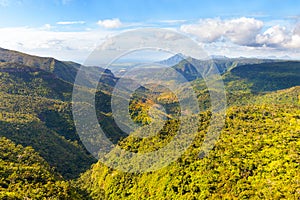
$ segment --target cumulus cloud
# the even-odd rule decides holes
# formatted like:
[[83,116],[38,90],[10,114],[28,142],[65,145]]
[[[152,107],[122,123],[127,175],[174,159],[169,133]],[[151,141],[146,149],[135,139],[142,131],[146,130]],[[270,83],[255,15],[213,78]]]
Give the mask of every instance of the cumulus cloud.
[[300,23],[297,23],[295,26],[294,31],[293,29],[293,34],[300,35]]
[[39,29],[44,30],[49,30],[53,28],[50,24],[45,24]]
[[300,48],[300,35],[292,35],[290,40],[286,45],[285,43],[285,47],[289,48],[298,49]]
[[27,53],[33,54],[41,56],[49,56],[54,57],[58,59],[65,60],[70,60],[80,62],[84,61],[87,57],[99,44],[99,43],[112,33],[111,31],[103,30],[81,31],[69,31],[67,32],[49,29],[41,28],[15,27],[9,28],[0,28],[0,47],[10,49],[21,51]]
[[267,29],[266,31],[261,34],[258,34],[256,37],[256,42],[259,44],[261,44],[269,46],[282,46],[290,39],[289,32],[285,29],[287,28],[277,25]]
[[182,25],[180,28],[181,31],[194,35],[195,35],[200,42],[208,43],[223,42],[229,41],[235,44],[243,46],[256,47],[266,47],[284,49],[296,49],[300,48],[300,22],[293,27],[288,27],[280,25],[279,24],[267,27],[268,26],[261,21],[253,18],[240,17],[242,18],[238,18],[229,20],[213,19],[203,19],[198,22],[199,23]]
[[265,46],[273,47],[278,48],[288,48],[293,49],[300,48],[300,25],[298,24],[293,28],[288,29],[287,27],[278,25],[272,26],[262,33],[256,36],[256,40],[257,44]]
[[[299,58],[300,52],[300,23],[293,26],[276,25],[276,23],[268,24],[252,18],[241,18],[228,20],[216,19],[202,19],[197,23],[178,26],[182,31],[198,36],[205,50],[212,54],[218,54],[230,56],[269,56],[274,55],[276,56],[287,55],[294,58]],[[83,62],[87,57],[101,42],[106,41],[107,37],[118,33],[119,29],[114,30],[108,29],[86,29],[70,31],[63,31],[64,26],[52,26],[46,23],[44,26],[35,28],[23,27],[0,28],[0,47],[16,50],[36,55],[53,57],[63,60],[71,60],[79,62]],[[99,25],[107,28],[128,27],[128,24],[122,24],[119,19],[111,19],[109,20],[103,20],[98,22]],[[163,40],[172,40],[174,43],[181,42],[171,34],[161,35],[155,35]],[[81,21],[62,21],[56,23],[63,25],[81,23]]]
[[122,24],[120,20],[116,18],[114,19],[99,20],[97,23],[98,25],[103,27],[106,28],[112,29],[113,28],[118,28],[122,26]]
[[57,22],[56,24],[61,25],[68,25],[81,24],[85,24],[85,21],[59,21],[61,22]]
[[203,44],[203,49],[210,55],[224,55],[228,57],[246,57],[267,58],[287,58],[287,57],[298,60],[300,56],[300,51],[296,49],[282,48],[277,48],[265,46],[243,46],[231,43],[217,42],[215,43],[207,43]]
[[191,24],[183,25],[180,28],[181,31],[195,35],[196,35],[201,42],[215,42],[222,39],[227,39],[234,43],[241,45],[253,45],[256,41],[256,36],[261,30],[263,26],[263,22],[262,21],[251,18],[242,17],[242,18],[233,19],[229,20],[213,19],[203,19],[199,21],[199,22],[195,24]]

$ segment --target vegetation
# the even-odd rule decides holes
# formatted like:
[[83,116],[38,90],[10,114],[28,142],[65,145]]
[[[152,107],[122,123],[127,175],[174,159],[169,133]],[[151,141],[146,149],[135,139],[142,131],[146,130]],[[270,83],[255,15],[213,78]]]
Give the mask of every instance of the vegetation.
[[289,88],[295,86],[300,86],[300,62],[292,61],[288,61],[286,62],[262,63],[263,64],[245,65],[234,68],[229,73],[225,75],[225,82],[235,81],[242,81],[248,85],[252,92],[261,92],[272,91]]
[[[298,199],[300,195],[300,186],[299,182],[300,172],[299,165],[300,153],[300,142],[299,137],[300,129],[299,104],[294,106],[284,105],[249,105],[241,107],[233,106],[227,112],[226,124],[216,145],[207,158],[200,159],[199,155],[203,138],[209,119],[209,114],[203,113],[200,118],[203,130],[199,131],[198,136],[189,150],[173,164],[152,173],[132,174],[124,173],[108,168],[100,163],[96,164],[78,180],[82,187],[90,192],[92,197],[96,199],[200,199],[208,198],[215,199],[234,199],[253,198],[266,199]],[[172,137],[173,130],[168,129],[168,135],[162,138],[160,133],[149,142],[128,139],[120,144],[124,148],[135,148],[142,153],[144,149],[154,148],[152,144],[159,146]]]
[[0,141],[0,180],[0,198],[3,199],[79,199],[88,198],[85,192],[79,189],[70,182],[64,181],[62,177],[58,174],[49,166],[45,160],[36,153],[32,147],[25,147],[18,145],[9,140],[1,136]]
[[81,144],[78,135],[76,134],[71,115],[70,104],[55,100],[51,100],[40,97],[34,97],[19,95],[15,95],[0,93],[1,97],[0,103],[0,107],[2,111],[0,114],[0,135],[8,138],[15,142],[24,146],[31,146],[53,167],[66,178],[72,178],[76,177],[83,172],[95,161],[93,157],[88,154]]
[[[41,58],[0,48],[0,175],[0,199],[208,199],[300,199],[300,191],[300,63],[295,61],[284,61],[253,59],[215,59],[215,63],[221,73],[225,84],[228,106],[225,125],[216,144],[207,157],[200,157],[201,147],[211,118],[209,90],[198,72],[207,73],[211,66],[209,62],[192,60],[190,57],[173,67],[188,79],[196,92],[201,112],[193,117],[200,123],[196,137],[189,149],[177,160],[168,166],[153,172],[141,173],[125,173],[110,168],[95,160],[82,144],[76,131],[72,115],[71,96],[75,77],[80,65],[72,62],[64,62],[49,58]],[[86,82],[82,90],[87,93],[94,92],[90,87],[96,80],[95,73],[102,73],[95,96],[97,118],[101,126],[111,141],[127,151],[145,153],[160,149],[172,140],[179,128],[180,122],[179,114],[180,108],[177,97],[168,89],[155,85],[149,85],[139,88],[131,96],[129,107],[130,117],[142,128],[129,135],[121,131],[113,119],[110,105],[113,88],[118,79],[109,70],[93,67],[85,67],[85,76],[91,78],[91,82]],[[148,137],[139,138],[135,135],[145,134],[144,126],[155,121],[152,111],[166,119],[161,129]],[[187,63],[189,59],[200,64],[196,66]],[[186,87],[177,87],[184,94]],[[161,111],[158,103],[165,109],[166,113]],[[144,163],[132,163],[138,165]]]

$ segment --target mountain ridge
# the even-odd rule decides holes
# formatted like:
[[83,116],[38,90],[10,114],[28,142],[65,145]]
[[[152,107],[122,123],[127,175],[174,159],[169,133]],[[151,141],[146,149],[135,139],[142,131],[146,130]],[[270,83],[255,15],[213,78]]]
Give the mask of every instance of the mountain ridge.
[[84,70],[88,73],[86,79],[90,76],[96,73],[104,73],[104,75],[113,77],[112,71],[96,66],[85,66],[75,62],[71,61],[61,61],[51,57],[41,57],[20,52],[19,51],[4,49],[0,47],[0,64],[5,62],[10,63],[16,63],[28,66],[33,67],[39,68],[48,72],[52,73],[62,80],[69,82],[73,84],[75,80],[78,70],[82,67],[88,70]]
[[[211,116],[209,99],[210,95],[205,82],[199,75],[199,71],[207,75],[211,69],[211,63],[188,58],[173,66],[189,80],[202,107],[198,116],[201,124],[194,142],[187,152],[170,165],[155,172],[134,174],[122,172],[106,167],[91,156],[84,147],[77,132],[72,115],[72,105],[70,98],[72,94],[73,80],[77,65],[71,62],[55,64],[56,71],[46,67],[51,66],[51,62],[46,62],[45,66],[31,66],[18,62],[18,53],[9,60],[0,62],[0,136],[7,138],[17,145],[30,146],[53,168],[55,174],[71,181],[55,181],[38,190],[48,194],[47,189],[55,187],[54,193],[63,191],[68,195],[70,191],[74,196],[66,199],[147,199],[151,198],[164,199],[217,199],[226,198],[230,199],[255,198],[278,199],[282,198],[295,199],[299,198],[297,162],[299,158],[298,150],[299,144],[300,62],[290,61],[277,62],[266,60],[240,58],[239,62],[235,59],[215,59],[224,82],[227,97],[229,101],[225,125],[218,141],[207,157],[199,158],[199,153]],[[122,148],[134,152],[148,152],[162,147],[173,138],[179,126],[176,113],[180,111],[180,105],[172,92],[159,87],[159,91],[153,91],[148,85],[135,91],[130,98],[129,113],[133,121],[141,125],[151,123],[148,109],[156,103],[163,106],[168,113],[166,124],[159,133],[148,138],[136,138],[121,131],[112,117],[111,100],[114,85],[119,79],[107,70],[104,77],[100,80],[95,94],[96,116],[107,137]],[[16,167],[8,168],[4,156],[0,168],[4,174],[0,183],[0,198],[17,196],[15,190],[6,190],[1,187],[20,188],[14,183],[22,183],[23,187],[18,191],[27,194],[35,191],[25,189],[34,187],[26,178],[28,166],[24,163],[26,173],[20,173]],[[95,82],[100,68],[84,67],[87,78],[91,77]],[[15,148],[10,142],[0,138],[1,144]],[[83,87],[84,92],[95,93],[95,89]],[[68,72],[57,76],[65,68],[72,68]],[[31,60],[28,56],[28,65],[40,57]],[[185,87],[183,86],[177,90],[184,92]],[[44,183],[43,177],[37,177]],[[82,192],[84,196],[75,196]],[[0,157],[7,154],[1,152]],[[73,183],[79,191],[73,188]]]

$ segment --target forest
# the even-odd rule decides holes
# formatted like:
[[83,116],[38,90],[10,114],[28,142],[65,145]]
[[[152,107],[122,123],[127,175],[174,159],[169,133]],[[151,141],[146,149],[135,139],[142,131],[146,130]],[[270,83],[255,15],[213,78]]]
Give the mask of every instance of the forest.
[[[112,168],[97,160],[86,148],[76,130],[72,112],[72,95],[75,78],[80,66],[86,69],[86,79],[92,81],[84,85],[93,85],[93,73],[103,73],[96,91],[85,86],[79,89],[89,94],[95,92],[96,113],[98,121],[109,139],[126,151],[144,153],[154,151],[163,147],[175,137],[181,119],[178,114],[180,107],[178,100],[170,90],[160,88],[157,93],[151,86],[138,88],[131,97],[129,107],[131,119],[140,126],[146,126],[154,120],[149,114],[149,110],[155,103],[163,106],[167,113],[165,122],[157,134],[145,138],[135,137],[143,128],[128,136],[120,129],[114,120],[111,107],[112,92],[119,78],[110,71],[99,67],[86,67],[76,63],[60,61],[53,58],[39,57],[4,49],[0,49],[0,188],[0,199],[300,199],[300,62],[294,61],[255,59],[215,59],[214,61],[221,73],[225,88],[227,106],[224,126],[215,145],[206,157],[200,157],[201,149],[212,115],[209,90],[195,66],[190,64],[189,59],[181,61],[172,67],[187,79],[193,88],[200,106],[200,112],[193,116],[198,125],[195,138],[187,150],[175,161],[169,165],[155,171],[129,173]],[[208,71],[210,66],[203,61],[197,61],[199,66],[203,66],[203,72]],[[184,87],[178,89],[185,92]],[[142,163],[132,163],[137,166]]]

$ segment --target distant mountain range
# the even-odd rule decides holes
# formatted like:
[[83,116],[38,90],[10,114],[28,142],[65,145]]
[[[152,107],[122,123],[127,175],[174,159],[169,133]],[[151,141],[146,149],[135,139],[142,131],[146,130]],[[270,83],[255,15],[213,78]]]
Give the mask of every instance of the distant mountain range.
[[178,54],[177,54],[165,60],[164,60],[157,62],[157,63],[168,66],[170,67],[175,65],[182,61],[183,60],[187,58],[188,57],[180,53]]
[[283,60],[262,59],[252,58],[230,58],[217,56],[217,57],[209,59],[202,60],[198,60],[190,57],[181,61],[177,64],[172,67],[181,73],[190,81],[199,78],[208,74],[213,67],[218,69],[219,73],[222,74],[235,68],[239,66],[265,63],[284,62]]
[[[283,62],[288,61],[289,57],[285,56],[280,59],[276,57],[268,58],[248,58],[244,57],[234,58],[229,58],[225,56],[218,55],[214,55],[210,56],[205,59],[201,60],[196,59],[179,53],[167,59],[153,63],[156,64],[160,64],[166,67],[172,67],[185,76],[189,81],[194,80],[201,77],[209,72],[212,68],[212,66],[216,67],[221,75],[228,71],[238,66],[250,64],[270,63],[279,62]],[[118,76],[123,76],[128,71],[136,68],[144,63],[127,63],[123,65],[121,64],[114,66],[110,69]],[[151,68],[147,68],[147,70],[143,74],[147,72],[151,73]]]
[[[83,144],[77,132],[72,113],[72,96],[74,81],[81,66],[84,70],[84,83],[80,88],[86,94],[92,94],[95,99],[97,119],[108,138],[126,150],[134,152],[147,152],[161,148],[165,144],[172,140],[179,126],[180,105],[175,95],[169,90],[163,87],[148,85],[139,88],[130,96],[129,111],[133,121],[140,125],[150,124],[149,108],[158,104],[165,108],[167,121],[159,133],[148,138],[136,138],[123,132],[114,121],[111,105],[112,92],[119,78],[112,71],[95,66],[83,66],[77,63],[56,60],[55,58],[40,57],[0,48],[0,179],[0,199],[21,199],[25,196],[33,199],[61,197],[63,199],[136,199],[144,199],[155,198],[160,199],[243,198],[255,197],[261,191],[262,198],[271,199],[282,197],[298,199],[297,186],[298,160],[297,144],[299,144],[300,62],[278,59],[240,58],[229,58],[221,56],[213,56],[212,59],[200,60],[180,55],[176,55],[158,63],[172,68],[185,77],[193,88],[200,106],[199,120],[201,124],[198,135],[190,149],[176,161],[157,172],[140,174],[122,173],[107,167],[95,159]],[[218,142],[208,158],[199,158],[199,153],[206,129],[210,122],[210,93],[202,76],[209,74],[213,67],[217,68],[224,83],[226,98],[228,109],[225,127]],[[188,98],[185,84],[175,88],[182,92],[182,99]],[[89,87],[96,82],[98,86],[96,90]],[[100,72],[102,77],[98,82],[97,77]],[[277,196],[282,191],[287,196]],[[239,190],[245,190],[246,192],[235,193]],[[129,63],[123,70],[129,69]],[[90,141],[98,142],[94,137]],[[80,103],[87,104],[83,99]],[[70,178],[72,181],[62,181]],[[217,88],[214,92],[220,92]],[[119,69],[123,69],[120,64]]]

